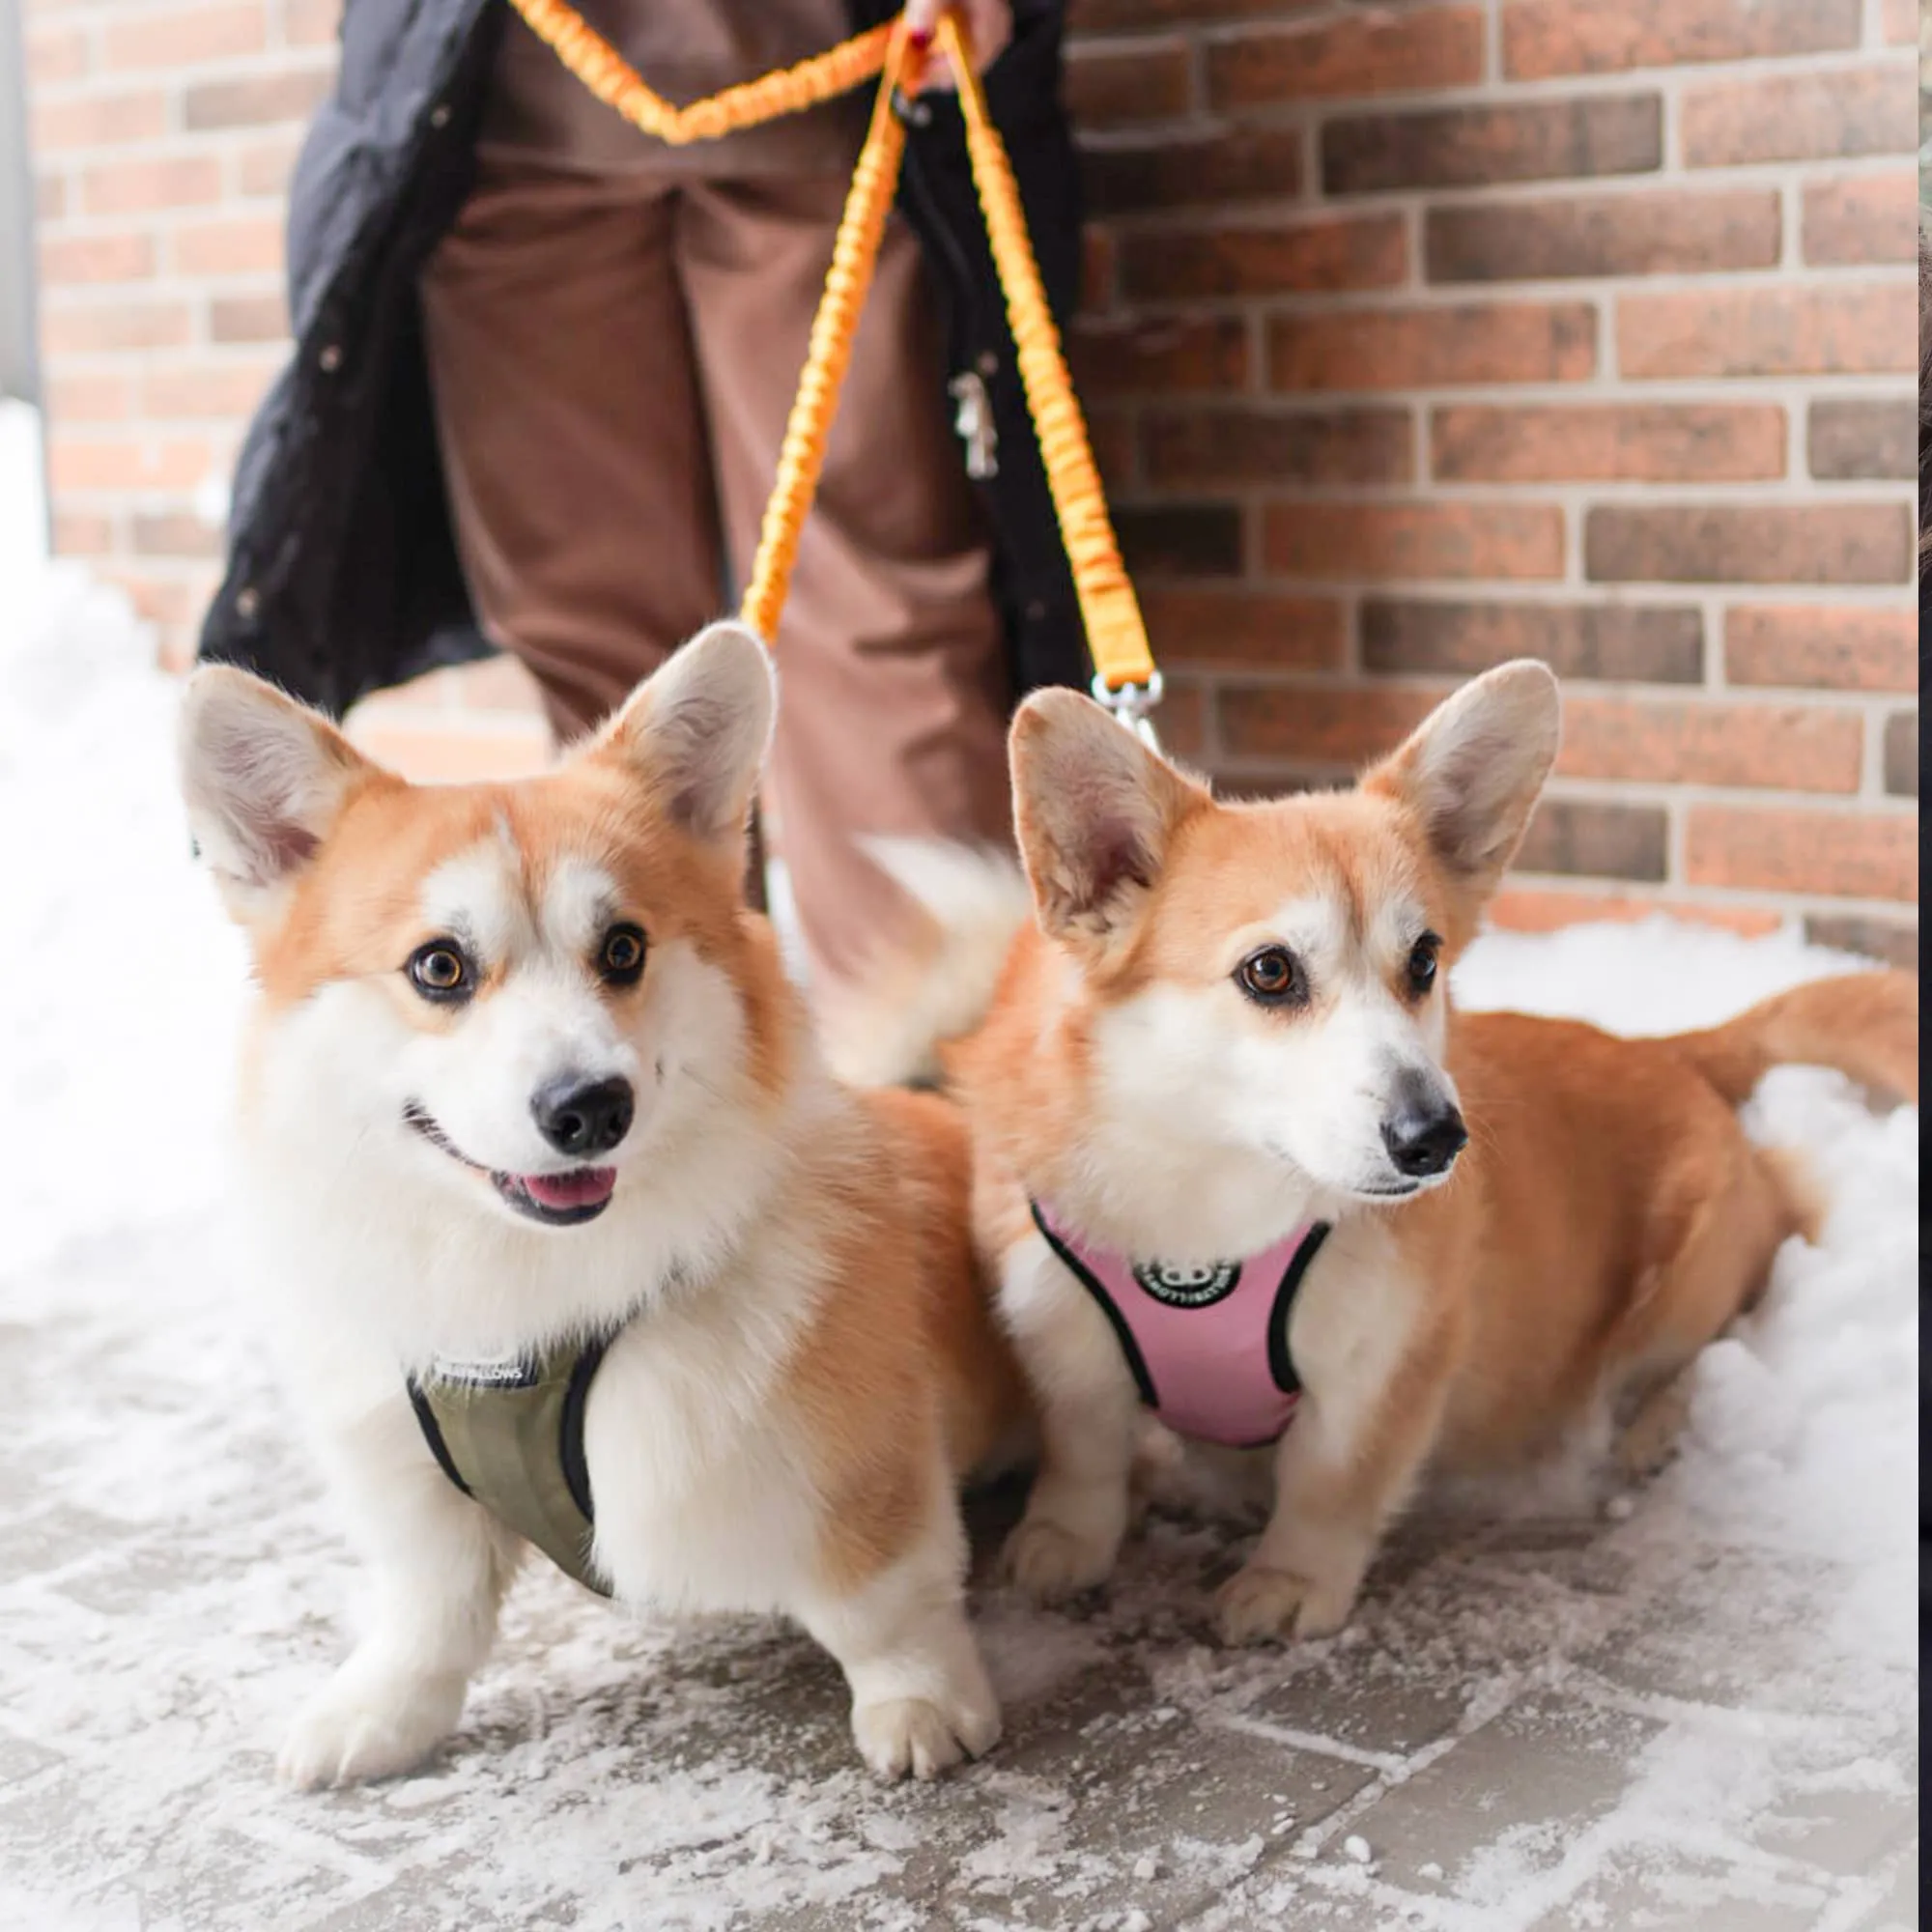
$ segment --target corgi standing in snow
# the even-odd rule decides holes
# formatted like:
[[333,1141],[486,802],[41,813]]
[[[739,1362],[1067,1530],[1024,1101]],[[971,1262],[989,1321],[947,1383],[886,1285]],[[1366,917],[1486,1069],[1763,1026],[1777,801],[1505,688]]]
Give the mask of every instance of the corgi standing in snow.
[[368,762],[321,718],[236,669],[205,668],[190,682],[182,726],[183,784],[194,836],[252,949],[259,988],[242,1079],[243,1188],[295,1390],[377,1585],[374,1625],[288,1734],[281,1773],[305,1787],[405,1772],[452,1731],[526,1541],[625,1604],[789,1613],[844,1667],[859,1750],[879,1773],[929,1775],[996,1740],[1000,1716],[962,1607],[966,1553],[955,1486],[1025,1433],[1026,1396],[971,1258],[964,1131],[953,1109],[928,1095],[851,1094],[826,1074],[766,923],[741,905],[746,822],[772,727],[774,686],[764,648],[746,630],[721,624],[682,650],[558,771],[518,784],[416,787]]
[[[1629,1456],[1647,1460],[1676,1400],[1675,1375],[1761,1292],[1779,1242],[1812,1227],[1813,1209],[1794,1162],[1747,1141],[1734,1111],[1772,1063],[1813,1060],[1917,1099],[1917,985],[1893,972],[1802,985],[1708,1033],[1624,1040],[1580,1024],[1511,1014],[1455,1015],[1447,977],[1518,845],[1559,744],[1559,694],[1546,667],[1519,661],[1468,684],[1349,792],[1220,804],[1083,696],[1045,691],[1022,705],[1010,733],[1017,826],[1032,904],[990,1000],[957,980],[987,953],[982,931],[910,971],[909,1011],[985,1018],[942,1058],[974,1124],[977,1225],[1001,1280],[1002,1309],[1042,1410],[1044,1460],[1005,1558],[1020,1584],[1046,1598],[1080,1591],[1108,1576],[1126,1527],[1137,1416],[1148,1407],[1182,1435],[1272,1456],[1273,1512],[1251,1558],[1221,1591],[1218,1621],[1229,1640],[1328,1634],[1347,1620],[1380,1534],[1426,1466],[1481,1467],[1527,1458],[1614,1415]],[[961,854],[881,853],[942,920],[984,924],[998,895],[960,893]]]

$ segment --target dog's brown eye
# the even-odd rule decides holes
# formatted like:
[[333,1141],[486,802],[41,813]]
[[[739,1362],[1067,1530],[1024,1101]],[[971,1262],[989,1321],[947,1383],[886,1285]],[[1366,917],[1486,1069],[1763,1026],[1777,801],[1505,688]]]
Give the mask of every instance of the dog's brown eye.
[[1406,970],[1411,990],[1419,995],[1427,993],[1436,978],[1438,962],[1437,955],[1441,943],[1439,936],[1426,932],[1415,944],[1408,958]]
[[599,970],[608,982],[622,985],[634,983],[642,972],[646,951],[644,934],[637,926],[627,923],[613,926],[606,936],[599,955]]
[[453,1002],[467,998],[473,989],[474,977],[470,962],[461,948],[450,940],[436,940],[423,945],[409,959],[407,972],[415,989],[427,999],[440,1002]]
[[1307,996],[1305,977],[1297,960],[1286,948],[1268,947],[1258,951],[1243,961],[1236,971],[1236,980],[1243,992],[1261,1004],[1271,1006],[1301,1003]]

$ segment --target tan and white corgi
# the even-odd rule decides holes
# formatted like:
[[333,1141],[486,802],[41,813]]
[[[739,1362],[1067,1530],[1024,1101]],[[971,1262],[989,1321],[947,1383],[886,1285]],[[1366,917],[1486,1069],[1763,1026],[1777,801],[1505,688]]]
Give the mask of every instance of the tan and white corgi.
[[[1917,1098],[1917,985],[1901,974],[1862,974],[1799,987],[1707,1034],[1618,1039],[1585,1025],[1509,1014],[1454,1015],[1446,980],[1522,834],[1559,743],[1559,694],[1547,668],[1520,661],[1465,686],[1350,791],[1228,805],[1151,753],[1095,704],[1065,691],[1035,695],[1010,734],[1018,834],[1036,919],[1016,938],[982,1024],[942,1056],[974,1124],[976,1221],[1001,1280],[1002,1308],[1043,1412],[1044,1459],[1006,1561],[1022,1586],[1054,1597],[1105,1578],[1126,1529],[1137,1417],[1147,1406],[1184,1434],[1234,1446],[1271,1445],[1273,1510],[1252,1557],[1220,1593],[1219,1624],[1230,1640],[1331,1633],[1347,1619],[1381,1532],[1424,1469],[1506,1465],[1648,1402],[1625,1440],[1632,1450],[1670,1408],[1671,1377],[1762,1291],[1775,1252],[1813,1212],[1792,1163],[1748,1142],[1733,1112],[1774,1061],[1817,1061]],[[982,953],[984,936],[909,971],[917,1009],[939,1015],[972,1004],[947,966]],[[881,851],[943,922],[966,861]],[[998,898],[982,882],[965,902],[981,924]]]
[[[826,1073],[765,922],[741,908],[746,820],[772,725],[775,687],[764,650],[747,631],[718,625],[675,655],[597,737],[548,775],[513,784],[417,787],[365,760],[327,723],[239,670],[205,668],[190,682],[182,724],[183,782],[194,835],[252,949],[259,989],[241,1083],[242,1190],[260,1235],[257,1293],[272,1301],[292,1386],[376,1583],[374,1625],[288,1734],[280,1770],[298,1785],[323,1785],[408,1770],[452,1730],[525,1541],[459,1487],[466,1449],[530,1509],[536,1541],[578,1502],[582,1577],[625,1604],[792,1615],[843,1665],[859,1749],[879,1773],[928,1775],[995,1742],[1000,1716],[964,1613],[957,1480],[1026,1430],[1026,1394],[971,1258],[965,1134],[955,1110],[929,1095],[853,1094]],[[545,1400],[541,1362],[572,1365],[555,1405],[578,1447],[538,1442],[537,1467],[500,1466],[544,1413],[526,1406],[497,1428],[489,1402]],[[455,1389],[464,1445],[445,1440],[423,1388]]]

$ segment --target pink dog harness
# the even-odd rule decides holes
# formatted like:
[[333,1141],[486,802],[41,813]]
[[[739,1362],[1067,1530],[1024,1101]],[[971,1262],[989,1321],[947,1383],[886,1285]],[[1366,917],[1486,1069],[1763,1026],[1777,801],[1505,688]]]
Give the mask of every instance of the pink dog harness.
[[1165,1424],[1182,1435],[1228,1446],[1261,1448],[1280,1438],[1293,1416],[1301,1385],[1289,1353],[1288,1329],[1294,1296],[1329,1231],[1329,1223],[1308,1222],[1266,1250],[1245,1260],[1202,1265],[1133,1262],[1070,1236],[1039,1204],[1032,1204],[1033,1219],[1056,1255],[1078,1278],[1107,1315],[1145,1403]]

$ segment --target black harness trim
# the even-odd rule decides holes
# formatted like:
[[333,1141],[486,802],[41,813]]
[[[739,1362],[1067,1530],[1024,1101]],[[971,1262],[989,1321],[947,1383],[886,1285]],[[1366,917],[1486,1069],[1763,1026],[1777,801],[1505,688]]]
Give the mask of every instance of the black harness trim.
[[1285,1394],[1298,1393],[1303,1385],[1293,1362],[1289,1345],[1289,1324],[1293,1304],[1308,1269],[1331,1231],[1331,1224],[1315,1222],[1291,1260],[1274,1299],[1267,1326],[1268,1367],[1276,1386]]
[[566,1391],[559,1424],[559,1457],[565,1483],[576,1505],[589,1525],[595,1522],[583,1438],[584,1416],[590,1385],[614,1336],[614,1331],[588,1342],[574,1364]]
[[414,1376],[410,1375],[406,1383],[410,1400],[421,1432],[436,1462],[448,1480],[466,1496],[473,1498],[473,1492],[458,1469],[450,1454],[435,1413]]
[[1142,1404],[1157,1409],[1158,1401],[1151,1378],[1134,1336],[1113,1299],[1073,1252],[1048,1227],[1037,1203],[1028,1203],[1032,1218],[1053,1252],[1083,1285],[1104,1313],[1115,1334],[1135,1381]]

